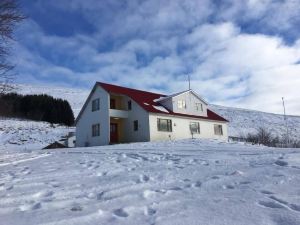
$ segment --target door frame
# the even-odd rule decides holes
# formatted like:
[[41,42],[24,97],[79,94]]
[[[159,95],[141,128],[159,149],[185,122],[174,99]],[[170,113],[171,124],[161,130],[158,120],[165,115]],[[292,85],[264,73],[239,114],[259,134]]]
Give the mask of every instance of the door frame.
[[[110,122],[110,143],[117,143],[119,142],[118,127],[118,123],[112,122]],[[112,131],[111,133],[112,128],[111,130],[112,125],[115,126],[115,133],[114,131],[115,135],[114,140],[112,140]]]

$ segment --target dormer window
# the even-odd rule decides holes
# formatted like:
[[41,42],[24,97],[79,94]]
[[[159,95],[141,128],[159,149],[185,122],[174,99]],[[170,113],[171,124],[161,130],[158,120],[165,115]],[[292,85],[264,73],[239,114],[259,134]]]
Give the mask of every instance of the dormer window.
[[195,103],[195,107],[196,111],[203,111],[203,105],[200,103]]
[[186,108],[186,104],[185,100],[178,100],[177,105],[178,109],[185,109]]

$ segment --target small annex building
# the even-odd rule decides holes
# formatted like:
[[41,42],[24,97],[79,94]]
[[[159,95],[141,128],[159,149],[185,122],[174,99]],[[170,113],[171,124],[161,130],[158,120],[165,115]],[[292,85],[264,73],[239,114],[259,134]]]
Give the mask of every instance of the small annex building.
[[209,109],[206,101],[192,90],[188,90],[170,95],[166,95],[128,88],[100,82],[96,82],[76,120],[76,147],[106,145],[116,143],[141,142],[161,140],[171,140],[191,138],[208,138],[228,140],[227,127],[228,121]]

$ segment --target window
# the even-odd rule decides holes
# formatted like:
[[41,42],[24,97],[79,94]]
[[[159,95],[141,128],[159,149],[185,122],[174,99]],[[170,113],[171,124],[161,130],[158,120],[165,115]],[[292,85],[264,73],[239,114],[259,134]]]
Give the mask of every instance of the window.
[[192,134],[196,133],[200,133],[200,126],[199,122],[190,122],[190,130]]
[[92,126],[92,135],[93,137],[98,136],[100,136],[100,124],[95,124],[93,125]]
[[110,109],[116,109],[116,100],[114,99],[110,99]]
[[134,121],[133,122],[134,131],[138,131],[138,120],[136,120]]
[[131,100],[129,101],[128,102],[128,110],[131,110],[132,108],[132,104]]
[[157,125],[158,131],[161,131],[172,132],[172,120],[168,119],[157,119]]
[[200,103],[195,103],[195,107],[196,111],[203,111],[203,105]]
[[186,108],[186,102],[183,100],[178,100],[177,105],[178,109],[181,109]]
[[94,99],[92,102],[92,111],[96,111],[100,109],[100,99],[98,98],[99,99]]
[[222,125],[219,125],[215,124],[214,127],[214,131],[215,135],[223,135]]

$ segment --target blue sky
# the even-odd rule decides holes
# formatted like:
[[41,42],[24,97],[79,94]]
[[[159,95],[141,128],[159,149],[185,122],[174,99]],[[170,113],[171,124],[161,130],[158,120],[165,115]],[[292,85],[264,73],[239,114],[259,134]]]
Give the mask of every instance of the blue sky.
[[278,113],[282,113],[281,96],[286,97],[288,113],[300,115],[299,89],[300,85],[300,13],[300,0],[247,0],[243,1],[229,0],[123,0],[53,0],[49,1],[39,0],[27,0],[21,2],[22,10],[29,18],[16,30],[16,41],[12,59],[17,66],[18,82],[23,83],[45,84],[81,88],[89,88],[97,81],[105,82],[164,93],[178,92],[188,88],[187,73],[191,76],[192,88],[210,102],[223,105],[248,108]]

